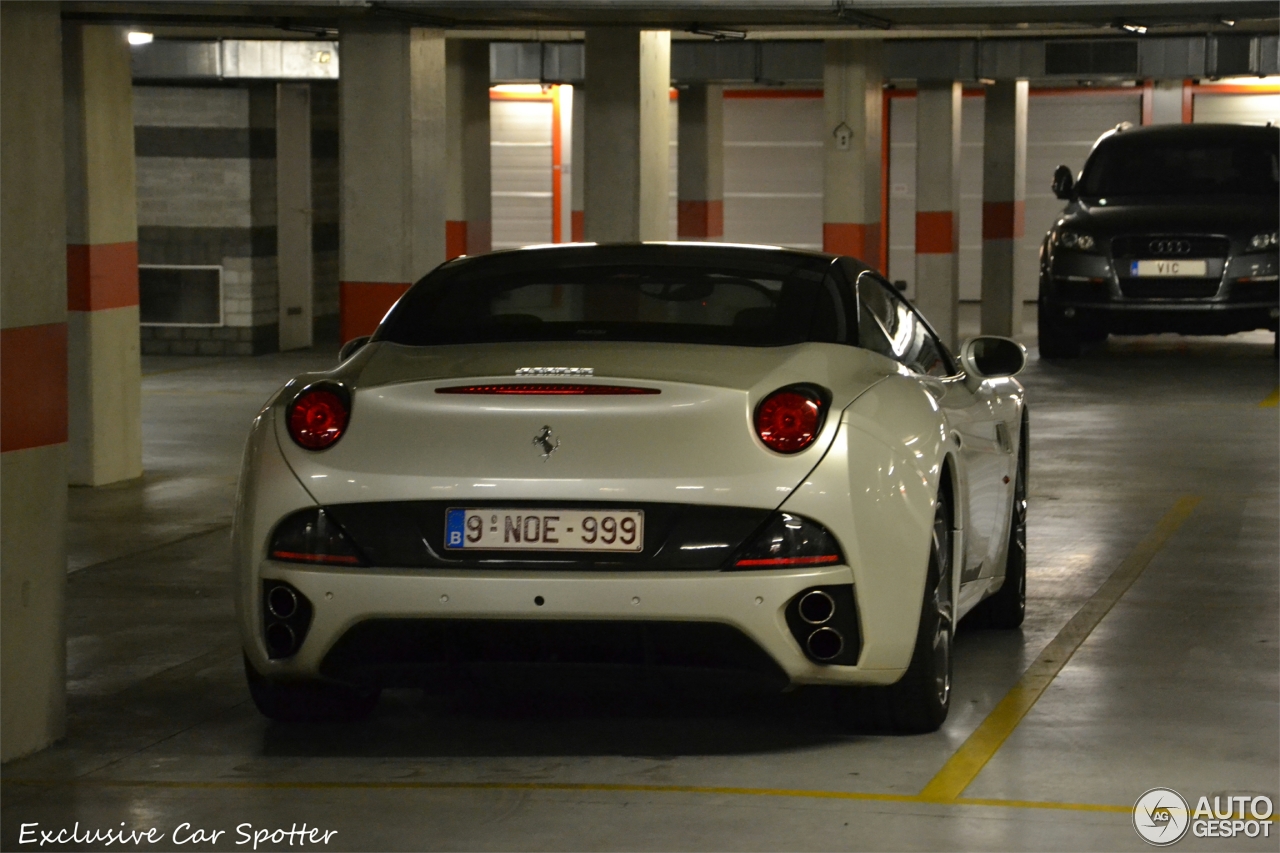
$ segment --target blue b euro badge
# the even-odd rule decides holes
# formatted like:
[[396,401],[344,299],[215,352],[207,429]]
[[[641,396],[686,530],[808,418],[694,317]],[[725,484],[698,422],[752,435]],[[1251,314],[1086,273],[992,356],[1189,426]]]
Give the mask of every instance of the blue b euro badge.
[[445,544],[446,548],[462,548],[464,544],[463,535],[464,537],[466,511],[462,509],[448,509],[446,516]]

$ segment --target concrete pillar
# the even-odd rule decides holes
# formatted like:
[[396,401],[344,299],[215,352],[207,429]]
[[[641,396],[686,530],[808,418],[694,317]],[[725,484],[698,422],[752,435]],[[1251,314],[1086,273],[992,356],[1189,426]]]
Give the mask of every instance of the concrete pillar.
[[825,42],[824,75],[824,153],[823,246],[825,251],[855,256],[877,269],[884,265],[880,257],[882,110],[882,46],[879,41],[842,39]]
[[1024,80],[1003,80],[986,86],[984,121],[981,317],[982,334],[1016,336],[1022,332],[1022,297],[1015,278],[1017,242],[1023,237],[1025,212],[1027,115],[1028,82]]
[[64,122],[60,11],[57,4],[0,3],[0,505],[0,739],[0,760],[4,761],[39,750],[63,734],[65,722],[65,655],[64,600],[66,577],[67,464],[67,281]]
[[1184,82],[1180,80],[1155,81],[1143,89],[1143,124],[1176,124],[1184,122],[1184,99],[1189,102],[1189,98],[1184,98]]
[[142,475],[141,396],[136,179],[129,45],[121,28],[67,24],[63,32],[63,78],[65,95],[66,247],[69,368],[69,476],[71,484],[95,486],[136,478]]
[[584,239],[599,242],[626,242],[669,239],[669,201],[668,196],[669,138],[670,32],[617,27],[587,29],[585,39],[586,80],[591,93],[584,115]]
[[485,253],[492,250],[492,221],[490,143],[490,54],[488,41],[465,39],[451,39],[446,42],[446,145],[447,157],[445,207],[446,258]]
[[960,170],[962,85],[955,81],[922,81],[918,83],[916,104],[917,114],[915,246],[916,303],[947,346],[955,351],[958,345]]
[[340,78],[339,160],[341,195],[340,226],[340,333],[343,341],[372,332],[386,311],[412,283],[445,260],[444,176],[446,171],[445,92],[445,41],[442,31],[422,28],[345,28],[341,37],[342,74]]
[[698,240],[723,238],[723,86],[702,84],[690,86],[680,92],[678,120],[678,238]]
[[311,120],[311,89],[307,83],[277,84],[275,116],[276,122],[276,191],[278,302],[278,342],[280,351],[307,348],[312,346],[314,286]]
[[570,207],[570,239],[574,242],[584,241],[585,171],[583,165],[585,158],[584,152],[586,95],[584,86],[575,86],[571,110],[571,124]]

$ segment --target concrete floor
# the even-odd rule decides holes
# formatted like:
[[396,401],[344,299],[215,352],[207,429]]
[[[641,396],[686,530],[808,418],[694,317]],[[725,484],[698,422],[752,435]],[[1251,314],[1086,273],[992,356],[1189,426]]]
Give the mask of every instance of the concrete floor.
[[[72,493],[68,601],[68,734],[60,744],[3,768],[0,848],[22,850],[22,823],[44,829],[156,829],[163,840],[134,847],[177,850],[173,830],[224,830],[217,844],[189,843],[179,849],[250,849],[235,827],[333,829],[329,850],[506,849],[737,849],[1146,850],[1131,824],[1130,806],[1149,787],[1170,786],[1191,800],[1216,793],[1280,795],[1280,597],[1277,583],[1280,435],[1270,334],[1224,339],[1111,339],[1071,363],[1041,364],[1034,354],[1024,378],[1032,411],[1028,617],[1021,632],[960,632],[952,713],[941,732],[920,737],[858,737],[837,730],[821,690],[762,696],[735,685],[686,684],[660,676],[629,683],[475,679],[433,692],[388,691],[371,720],[351,726],[282,726],[260,717],[247,696],[232,617],[227,534],[241,441],[257,407],[289,374],[333,362],[328,351],[239,359],[144,359],[145,478],[140,482]],[[1017,726],[997,708],[1028,667],[1056,675]],[[1277,849],[1275,826],[1269,839],[1183,839],[1182,849]],[[1077,612],[1102,618],[1083,641],[1063,628]],[[986,763],[975,777],[952,758],[966,741]]]

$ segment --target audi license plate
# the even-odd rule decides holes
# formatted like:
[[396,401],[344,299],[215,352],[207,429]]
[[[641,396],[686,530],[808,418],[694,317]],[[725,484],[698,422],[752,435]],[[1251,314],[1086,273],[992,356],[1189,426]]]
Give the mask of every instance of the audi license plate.
[[445,543],[446,549],[638,552],[643,550],[644,533],[643,528],[644,515],[642,511],[493,508],[450,508],[446,510]]
[[1140,260],[1131,262],[1130,277],[1207,277],[1208,264],[1207,260]]

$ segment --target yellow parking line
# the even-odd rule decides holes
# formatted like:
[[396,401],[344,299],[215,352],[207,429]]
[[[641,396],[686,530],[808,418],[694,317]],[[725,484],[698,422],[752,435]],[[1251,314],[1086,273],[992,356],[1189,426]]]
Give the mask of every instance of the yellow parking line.
[[1200,496],[1183,496],[1051,641],[1008,693],[920,793],[922,799],[937,802],[956,801],[1009,736],[1078,648],[1142,572],[1167,541],[1184,523],[1201,500]]
[[1280,406],[1280,387],[1276,387],[1264,400],[1259,403],[1259,407],[1275,407]]
[[307,781],[167,780],[92,779],[80,778],[63,780],[4,780],[4,786],[53,787],[147,788],[193,790],[472,790],[628,793],[678,793],[708,795],[783,797],[936,805],[1129,813],[1133,807],[1120,805],[995,799],[989,798],[962,798],[940,804],[919,795],[887,794],[883,793],[719,786],[530,782],[455,782],[405,781]]

